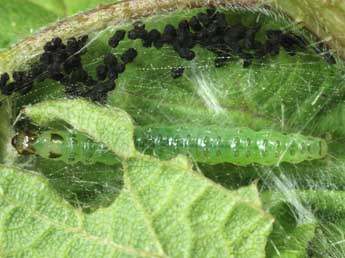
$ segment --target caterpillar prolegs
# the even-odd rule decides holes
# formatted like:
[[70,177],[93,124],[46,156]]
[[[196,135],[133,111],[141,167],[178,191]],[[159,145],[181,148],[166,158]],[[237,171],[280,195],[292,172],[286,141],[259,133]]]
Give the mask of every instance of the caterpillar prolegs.
[[[321,159],[327,155],[328,148],[326,141],[320,138],[295,134],[284,134],[271,130],[257,131],[247,128],[216,129],[206,128],[168,127],[166,128],[140,127],[135,130],[134,140],[138,150],[145,153],[155,155],[163,159],[171,158],[179,154],[190,155],[195,161],[209,164],[228,163],[243,166],[254,163],[270,166],[281,162],[298,163],[307,160]],[[102,144],[96,143],[86,136],[80,133],[63,131],[44,131],[35,133],[18,133],[11,142],[20,154],[34,154],[45,158],[59,160],[69,163],[79,162],[89,164],[98,162],[111,165],[118,162],[115,156]]]

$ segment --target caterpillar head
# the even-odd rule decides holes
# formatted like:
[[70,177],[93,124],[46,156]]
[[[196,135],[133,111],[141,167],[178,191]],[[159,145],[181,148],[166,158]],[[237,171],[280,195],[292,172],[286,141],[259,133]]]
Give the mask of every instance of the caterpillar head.
[[34,142],[35,143],[37,136],[35,133],[28,131],[24,132],[20,132],[15,135],[12,139],[12,145],[20,155],[31,155],[36,153],[36,151],[33,146]]

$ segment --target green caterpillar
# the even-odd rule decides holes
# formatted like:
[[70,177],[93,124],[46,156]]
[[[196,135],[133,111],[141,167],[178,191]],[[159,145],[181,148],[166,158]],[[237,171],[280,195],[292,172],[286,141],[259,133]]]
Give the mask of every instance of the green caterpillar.
[[[279,164],[280,162],[297,163],[307,160],[321,159],[327,155],[327,144],[324,139],[296,134],[284,134],[269,130],[257,132],[247,128],[235,128],[224,130],[218,130],[203,128],[180,128],[176,127],[160,128],[136,128],[134,139],[137,149],[142,152],[158,156],[163,159],[168,159],[180,154],[190,155],[196,161],[210,164],[225,163],[232,163],[236,165],[244,166],[249,164],[256,163],[268,166]],[[118,162],[115,156],[102,144],[96,143],[83,134],[64,131],[44,131],[37,133],[19,133],[12,140],[13,145],[20,154],[35,154],[45,158],[60,160],[70,164],[78,162],[89,164],[98,162],[111,165]]]

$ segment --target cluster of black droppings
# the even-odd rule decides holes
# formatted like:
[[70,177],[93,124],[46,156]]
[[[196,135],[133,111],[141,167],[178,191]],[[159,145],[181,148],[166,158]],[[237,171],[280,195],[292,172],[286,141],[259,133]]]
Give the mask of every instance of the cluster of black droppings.
[[[261,28],[259,24],[255,24],[252,26],[245,26],[241,24],[230,25],[223,13],[217,12],[214,8],[209,8],[205,13],[201,12],[194,16],[189,20],[184,20],[180,21],[177,27],[170,24],[166,25],[162,33],[154,29],[150,31],[146,30],[144,24],[140,22],[135,23],[133,29],[128,32],[128,38],[132,40],[141,39],[144,47],[154,47],[158,49],[165,45],[171,45],[180,57],[189,61],[195,59],[195,52],[192,50],[197,44],[215,53],[216,54],[215,63],[215,67],[223,67],[229,60],[240,57],[243,61],[243,67],[249,67],[254,57],[262,58],[268,55],[273,56],[279,54],[280,46],[284,47],[290,54],[294,54],[297,48],[305,48],[306,46],[302,39],[290,33],[284,33],[281,31],[267,31],[267,42],[262,43],[256,40],[256,35]],[[173,78],[177,78],[181,76],[184,70],[180,67],[176,67],[171,70],[171,74]]]
[[[223,13],[218,12],[211,8],[188,19],[181,20],[177,26],[167,24],[161,32],[156,29],[147,30],[144,23],[140,22],[133,23],[133,28],[127,32],[128,40],[141,40],[143,47],[160,49],[165,45],[171,46],[180,57],[189,61],[193,60],[196,55],[193,49],[197,44],[215,54],[214,67],[222,67],[232,60],[242,59],[244,69],[250,66],[254,58],[258,59],[278,55],[282,47],[290,55],[294,55],[299,51],[307,50],[308,42],[303,38],[291,32],[286,32],[279,30],[266,30],[266,40],[258,41],[256,36],[262,27],[258,24],[247,26],[239,23],[235,24],[230,24]],[[58,81],[64,86],[66,94],[71,97],[84,97],[97,102],[105,102],[108,92],[114,90],[116,86],[116,80],[126,69],[126,65],[134,61],[138,54],[137,50],[133,48],[128,49],[118,57],[111,53],[106,54],[103,59],[103,63],[97,66],[95,79],[83,68],[82,57],[87,51],[86,44],[88,40],[88,36],[77,38],[69,38],[65,44],[58,36],[44,45],[44,52],[40,57],[38,61],[32,64],[29,70],[12,72],[12,81],[9,74],[5,73],[0,76],[0,92],[8,96],[15,92],[25,94],[31,90],[35,81],[41,81],[48,79]],[[108,43],[111,48],[116,48],[126,36],[126,30],[117,30],[113,36],[109,38]],[[322,55],[329,64],[335,64],[336,60],[326,49],[322,43],[313,49],[318,54]],[[182,65],[171,69],[171,76],[175,79],[182,76],[185,69]]]
[[13,79],[15,80],[7,84],[9,80],[9,75],[6,73],[1,76],[0,83],[0,87],[1,93],[8,96],[15,92],[20,92],[18,93],[24,94],[31,90],[31,89],[33,85],[33,80],[32,75],[31,73],[23,72],[19,72],[17,71],[13,73]]
[[[215,9],[211,8],[204,12],[199,13],[188,20],[184,20],[180,21],[177,27],[170,24],[166,25],[162,33],[156,30],[147,31],[144,24],[140,22],[135,23],[133,29],[129,31],[128,36],[131,40],[142,39],[144,47],[151,47],[160,48],[164,45],[171,45],[180,57],[189,61],[195,59],[195,52],[192,50],[197,44],[215,53],[215,67],[221,67],[227,64],[230,60],[239,59],[243,60],[243,67],[246,68],[250,66],[254,58],[261,59],[267,56],[275,56],[279,54],[281,48],[284,48],[287,53],[293,56],[299,51],[305,51],[308,46],[308,42],[303,38],[290,32],[284,32],[280,30],[270,30],[266,31],[266,40],[263,42],[256,39],[256,37],[261,28],[260,24],[254,24],[250,27],[239,23],[235,24],[230,24],[223,13],[217,12]],[[172,78],[177,78],[181,76],[184,70],[179,67],[174,67],[171,72]],[[328,52],[320,52],[329,64],[334,64],[336,59]]]
[[[116,79],[118,79],[119,75],[125,72],[126,68],[126,65],[134,61],[137,56],[137,51],[133,48],[129,48],[121,55],[120,60],[114,54],[110,53],[106,54],[103,59],[103,64],[98,65],[96,68],[96,75],[99,82],[96,87],[89,91],[87,95],[91,100],[101,102],[105,102],[108,92],[114,90],[116,86]],[[126,32],[123,30],[119,30],[110,38],[108,43],[111,47],[116,48],[120,41],[124,39]]]
[[[0,78],[0,89],[1,93],[8,96],[16,92],[21,94],[25,94],[31,90],[35,81],[42,81],[48,79],[60,82],[64,87],[65,93],[71,97],[86,97],[93,101],[104,102],[108,92],[114,89],[116,85],[115,81],[118,77],[118,75],[124,72],[126,64],[132,62],[137,55],[137,51],[132,48],[128,49],[121,58],[124,62],[120,62],[111,52],[104,57],[104,64],[100,65],[96,68],[96,80],[83,68],[82,57],[87,51],[86,44],[88,40],[88,36],[84,36],[78,39],[74,38],[69,38],[65,45],[60,38],[55,38],[48,42],[43,47],[44,51],[37,62],[33,63],[27,71],[14,71],[12,75],[12,80],[9,84],[10,76],[6,73],[2,74]],[[114,36],[109,41],[109,45],[116,47],[120,41],[124,39],[125,35],[125,31],[121,30],[116,32]]]
[[60,38],[56,38],[51,41],[46,43],[44,47],[45,52],[41,56],[40,60],[42,64],[47,67],[47,72],[43,74],[43,79],[51,79],[59,82],[65,86],[65,92],[70,96],[74,97],[83,96],[86,89],[81,85],[86,86],[86,88],[93,87],[96,83],[96,82],[83,67],[81,57],[85,54],[87,50],[85,46],[88,40],[88,36],[84,36],[78,39],[74,38],[69,38],[65,45]]
[[83,70],[81,60],[81,56],[87,51],[82,49],[85,45],[87,41],[87,35],[79,39],[71,38],[67,40],[67,45],[64,44],[60,38],[55,38],[48,42],[44,46],[44,53],[42,54],[37,62],[33,63],[27,71],[14,71],[12,75],[12,82],[7,84],[10,78],[8,74],[6,73],[1,76],[0,90],[3,95],[10,95],[15,92],[22,94],[25,94],[31,90],[35,81],[42,81],[46,79],[49,79],[61,82],[66,88],[70,86],[71,83],[84,82],[91,80],[86,71]]

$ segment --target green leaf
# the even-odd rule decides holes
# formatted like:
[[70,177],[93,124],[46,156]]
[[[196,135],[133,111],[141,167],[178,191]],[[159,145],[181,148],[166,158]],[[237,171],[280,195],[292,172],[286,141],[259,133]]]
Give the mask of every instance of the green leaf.
[[176,161],[163,163],[151,158],[130,158],[125,165],[125,189],[111,206],[96,211],[90,215],[73,208],[56,193],[43,178],[28,171],[20,171],[14,168],[2,167],[0,171],[0,222],[2,226],[0,233],[0,254],[6,257],[19,257],[23,255],[27,257],[82,257],[86,255],[93,257],[226,257],[245,258],[265,257],[264,251],[267,237],[271,230],[272,218],[261,209],[258,194],[254,186],[236,191],[228,191],[195,173],[185,169],[184,164]]
[[343,217],[339,217],[334,220],[328,218],[322,221],[318,227],[316,231],[316,235],[313,240],[310,244],[310,251],[309,255],[313,258],[336,258],[345,257],[344,236],[345,226],[345,222]]
[[307,210],[306,211],[298,211],[290,204],[286,203],[286,198],[283,198],[279,201],[266,201],[270,207],[268,212],[274,216],[275,220],[272,233],[269,238],[267,248],[267,257],[272,258],[277,258],[281,257],[288,258],[303,258],[307,256],[308,245],[311,242],[315,235],[315,229],[317,225],[317,220],[313,217],[312,213]]
[[[76,0],[72,1],[64,0],[64,3],[68,12],[69,15],[73,14],[77,12],[88,10],[95,7],[105,5],[107,4],[119,2],[118,0]],[[43,1],[45,0],[41,0],[39,1]]]
[[345,192],[343,191],[327,190],[323,190],[311,190],[299,191],[298,193],[302,201],[303,201],[309,205],[314,208],[317,213],[328,213],[340,216],[345,216],[345,202],[344,204],[345,197]]
[[32,2],[40,6],[44,7],[44,8],[57,14],[60,16],[66,16],[74,14],[78,12],[89,10],[89,9],[94,8],[99,5],[103,5],[118,2],[115,0],[76,0],[72,1],[60,0],[30,0],[30,2]]
[[318,122],[316,126],[315,124],[315,130],[326,133],[328,133],[340,138],[344,137],[345,133],[344,129],[345,123],[345,105],[341,103],[340,102],[337,106],[332,109],[326,111],[328,112],[318,119]]
[[[28,0],[28,1],[37,5],[49,11],[54,13],[60,17],[62,17],[66,16],[67,10],[66,5],[64,0]],[[14,4],[18,5],[19,4],[15,2],[18,0],[14,0]],[[73,1],[76,2],[80,2],[77,0]]]
[[[307,204],[310,208],[314,210],[315,214],[325,214],[329,213],[331,214],[344,216],[345,212],[345,203],[344,205],[345,191],[340,191],[319,189],[313,190],[307,189],[309,190],[292,190],[283,194],[288,194],[295,195],[299,199],[301,203]],[[272,209],[279,204],[285,199],[282,193],[277,191],[267,191],[262,194],[262,198],[264,203],[267,208]]]
[[35,4],[30,1],[24,0],[14,0],[12,1],[1,1],[0,9],[1,25],[0,49],[7,47],[11,44],[15,43],[18,41],[31,34],[39,28],[48,24],[56,20],[58,15],[42,7]]
[[292,257],[294,258],[305,257],[308,244],[312,246],[309,250],[317,257],[342,257],[345,253],[343,246],[340,244],[343,240],[343,233],[345,230],[344,216],[345,212],[344,199],[345,196],[343,191],[319,190],[297,190],[287,194],[295,195],[301,202],[309,207],[314,213],[308,210],[309,215],[302,218],[303,212],[294,211],[293,207],[285,203],[285,199],[280,192],[267,191],[262,195],[265,206],[269,206],[269,211],[276,219],[273,230],[268,243],[267,250],[269,257]]
[[[308,257],[308,246],[315,236],[316,223],[311,223],[301,224],[297,226],[293,227],[284,228],[278,221],[274,225],[273,231],[269,239],[269,243],[267,251],[267,258],[278,258],[282,257],[287,258],[303,258]],[[287,218],[281,218],[283,220]]]
[[84,11],[95,7],[100,4],[113,3],[117,1],[113,0],[75,0],[71,1],[59,0],[14,0],[10,1],[6,0],[1,2],[0,8],[1,26],[0,30],[1,34],[0,43],[0,49],[8,47],[12,44],[16,43],[47,25],[51,24],[57,20],[76,13],[77,12]]
[[29,106],[24,109],[23,113],[28,116],[34,121],[39,124],[47,124],[56,120],[63,120],[69,124],[77,130],[87,134],[97,141],[103,143],[119,157],[125,159],[132,156],[136,153],[133,140],[133,125],[130,117],[122,110],[112,107],[107,108],[99,105],[93,104],[85,100],[79,99],[72,100],[59,100],[42,102],[33,106]]

